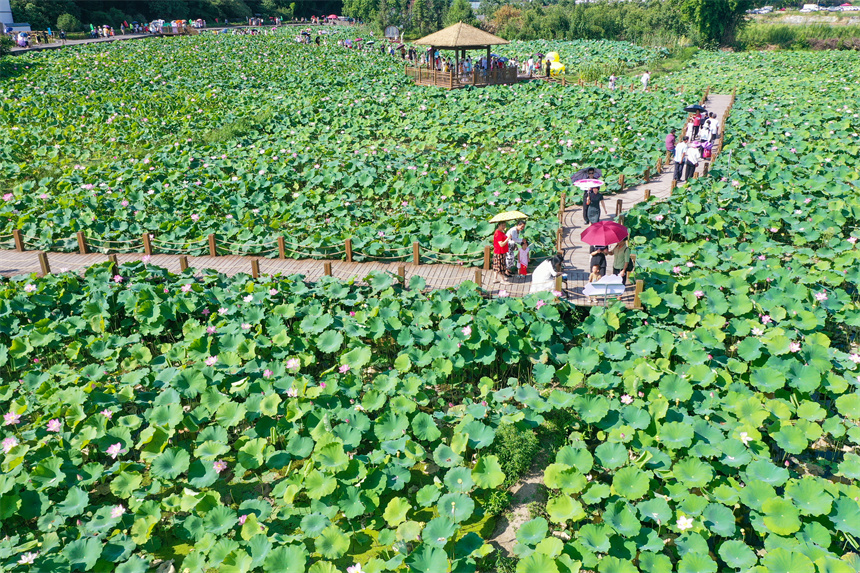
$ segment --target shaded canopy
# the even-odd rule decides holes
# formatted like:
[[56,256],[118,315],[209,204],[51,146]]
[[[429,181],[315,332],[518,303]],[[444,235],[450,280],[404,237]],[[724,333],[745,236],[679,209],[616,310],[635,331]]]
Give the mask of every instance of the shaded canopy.
[[464,23],[460,22],[415,41],[414,44],[431,46],[444,49],[476,49],[494,45],[509,44],[509,41]]

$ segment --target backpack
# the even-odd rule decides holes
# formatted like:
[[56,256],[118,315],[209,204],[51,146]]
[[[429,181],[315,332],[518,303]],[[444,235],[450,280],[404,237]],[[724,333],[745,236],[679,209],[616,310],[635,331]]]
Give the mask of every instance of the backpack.
[[711,148],[703,148],[702,153],[702,158],[705,159],[711,158],[711,154],[712,154]]

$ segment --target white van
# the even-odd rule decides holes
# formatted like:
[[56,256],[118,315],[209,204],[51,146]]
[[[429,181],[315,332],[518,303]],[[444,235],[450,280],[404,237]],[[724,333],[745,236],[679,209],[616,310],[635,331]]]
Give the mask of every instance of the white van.
[[820,11],[820,8],[818,4],[804,4],[801,10],[799,11],[804,12],[815,12]]

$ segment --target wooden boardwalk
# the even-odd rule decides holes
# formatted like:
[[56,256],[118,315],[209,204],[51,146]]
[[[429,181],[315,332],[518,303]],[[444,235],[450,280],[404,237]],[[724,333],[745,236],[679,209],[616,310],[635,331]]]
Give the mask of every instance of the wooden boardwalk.
[[[256,256],[183,256],[172,254],[153,254],[147,258],[144,252],[111,255],[29,251],[0,249],[0,276],[42,275],[46,272],[82,272],[90,266],[107,262],[114,257],[118,264],[145,260],[149,263],[179,274],[185,267],[200,270],[208,269],[230,276],[242,273],[250,275],[303,275],[306,280],[313,282],[326,275],[361,283],[373,272],[387,272],[407,280],[416,275],[422,277],[429,289],[453,288],[469,280],[479,285],[491,297],[522,297],[530,292],[531,276],[507,278],[493,271],[455,264],[423,264],[405,263],[326,261],[314,259],[275,259]],[[608,301],[603,297],[588,297],[582,294],[588,278],[590,257],[587,246],[579,239],[584,227],[579,197],[573,196],[561,214],[562,224],[560,245],[565,254],[565,272],[568,278],[562,285],[563,294],[573,303],[582,306],[602,305]],[[621,200],[621,214],[644,200],[646,188],[652,199],[665,199],[672,193],[672,169],[670,165],[647,182],[627,189],[606,199],[609,211]],[[711,94],[705,103],[709,110],[715,112],[721,124],[731,107],[734,96]],[[624,294],[617,298],[630,308],[635,305],[635,284],[629,284]]]
[[[580,236],[587,226],[583,221],[581,195],[567,201],[563,219],[561,247],[565,254],[565,269],[572,285],[585,284],[590,271],[590,261],[589,246],[581,241]],[[629,188],[605,198],[606,209],[611,213],[608,217],[602,211],[601,219],[615,219],[617,201],[622,201],[621,214],[625,213],[637,204],[644,201],[647,189],[652,200],[666,199],[671,196],[674,166],[669,163],[662,171],[645,183]],[[729,110],[733,99],[732,95],[710,94],[704,104],[708,110],[714,112],[721,125]],[[580,305],[579,298],[584,298],[581,287],[573,286],[567,296]],[[632,298],[635,285],[628,284],[624,299]],[[700,161],[697,173],[701,177],[705,163]],[[612,257],[606,259],[611,273]],[[678,134],[684,133],[683,128]]]

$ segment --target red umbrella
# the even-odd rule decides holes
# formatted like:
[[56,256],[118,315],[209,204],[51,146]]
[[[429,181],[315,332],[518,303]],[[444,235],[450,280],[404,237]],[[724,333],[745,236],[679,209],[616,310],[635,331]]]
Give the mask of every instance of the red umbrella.
[[329,19],[337,19],[338,17],[338,16],[333,14],[326,17]]
[[613,221],[605,220],[593,224],[583,231],[581,235],[582,242],[592,245],[608,245],[620,242],[628,236],[628,231],[626,227]]

